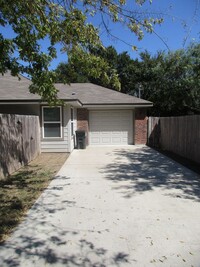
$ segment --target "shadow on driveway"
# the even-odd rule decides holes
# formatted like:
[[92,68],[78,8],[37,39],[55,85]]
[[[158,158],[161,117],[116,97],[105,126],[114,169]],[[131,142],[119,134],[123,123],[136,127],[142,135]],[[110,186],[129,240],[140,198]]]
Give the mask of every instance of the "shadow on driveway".
[[[194,266],[193,262],[199,262],[199,223],[200,177],[186,168],[148,147],[131,147],[129,148],[116,148],[99,149],[97,158],[97,152],[96,148],[83,151],[76,151],[61,172],[44,192],[29,212],[27,217],[13,234],[10,239],[0,247],[0,266],[7,267],[18,267],[23,266],[36,267],[40,266],[73,267],[150,266],[162,266],[182,266],[185,258]],[[177,198],[190,199],[192,201],[173,201]],[[150,194],[146,197],[145,193],[152,192],[158,190],[160,194]],[[152,203],[146,203],[154,196]],[[163,209],[163,203],[166,210]]]
[[95,267],[118,266],[124,266],[125,263],[129,264],[129,255],[122,251],[111,254],[102,246],[98,246],[91,242],[91,237],[101,235],[101,231],[91,230],[75,230],[67,228],[67,221],[62,220],[62,214],[66,212],[67,209],[72,208],[74,209],[81,208],[75,201],[67,198],[63,199],[60,193],[65,187],[70,185],[70,177],[62,176],[55,176],[56,184],[48,187],[43,194],[33,206],[24,222],[21,223],[9,240],[0,245],[0,266],[5,267],[16,267],[27,266],[31,267],[36,266],[61,266],[65,267],[69,266],[82,267]]
[[172,189],[177,189],[178,194],[176,193],[169,192],[172,196],[200,201],[200,176],[174,161],[154,150],[148,147],[144,147],[133,150],[121,149],[117,149],[114,151],[116,158],[114,162],[101,169],[101,172],[105,175],[107,179],[111,180],[117,185],[113,188],[123,191],[124,197],[129,198],[136,194],[140,193],[141,194],[147,191],[154,190],[158,188],[165,190]]

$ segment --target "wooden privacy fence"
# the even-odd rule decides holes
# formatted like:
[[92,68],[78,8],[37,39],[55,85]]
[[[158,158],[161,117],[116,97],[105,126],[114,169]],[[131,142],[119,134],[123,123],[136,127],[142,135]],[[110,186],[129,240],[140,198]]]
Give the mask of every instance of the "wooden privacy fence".
[[0,179],[7,176],[32,160],[40,153],[40,134],[39,117],[35,116],[18,115],[4,114],[0,114]]
[[200,163],[200,115],[191,115],[193,116],[169,117],[160,117],[162,118],[154,117],[149,117],[148,124],[148,145],[156,148],[160,148],[163,150],[167,150],[198,163]]

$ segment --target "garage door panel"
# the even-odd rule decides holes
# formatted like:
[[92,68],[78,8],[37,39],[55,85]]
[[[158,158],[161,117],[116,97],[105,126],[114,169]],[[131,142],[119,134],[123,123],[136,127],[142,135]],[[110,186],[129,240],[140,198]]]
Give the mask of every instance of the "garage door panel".
[[113,137],[112,140],[113,143],[116,144],[120,144],[122,140],[121,139],[120,137]]
[[99,137],[101,133],[100,131],[96,131],[98,132],[93,132],[92,136],[95,137]]
[[109,137],[102,137],[101,140],[102,145],[109,145],[111,142],[111,138]]
[[128,132],[121,132],[121,136],[124,138],[128,138]]
[[109,111],[90,111],[89,125],[90,129],[89,134],[89,141],[91,145],[122,145],[131,144],[132,142],[133,137],[132,130],[132,111],[128,110],[129,111],[113,111],[107,110]]
[[100,138],[98,137],[91,137],[91,143],[94,144],[100,144]]

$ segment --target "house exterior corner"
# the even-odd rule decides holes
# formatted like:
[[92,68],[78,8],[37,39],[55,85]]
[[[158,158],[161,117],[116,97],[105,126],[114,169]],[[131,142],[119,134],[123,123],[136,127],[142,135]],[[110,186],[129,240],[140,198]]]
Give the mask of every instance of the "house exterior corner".
[[147,110],[144,108],[136,108],[135,111],[135,144],[146,144],[147,142]]

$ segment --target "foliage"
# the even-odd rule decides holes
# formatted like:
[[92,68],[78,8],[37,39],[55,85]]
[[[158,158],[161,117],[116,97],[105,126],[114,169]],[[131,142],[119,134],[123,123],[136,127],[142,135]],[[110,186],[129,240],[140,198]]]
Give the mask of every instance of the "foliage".
[[[2,34],[0,36],[0,40],[1,44],[0,49],[1,58],[0,63],[0,71],[3,73],[9,69],[13,75],[17,75],[21,71],[29,74],[32,78],[34,84],[30,92],[38,93],[45,99],[47,99],[51,103],[57,92],[53,84],[55,77],[54,73],[49,73],[48,70],[49,65],[52,59],[56,57],[55,43],[62,42],[66,51],[70,51],[73,45],[79,44],[83,46],[89,43],[98,44],[99,42],[97,31],[91,24],[85,24],[86,16],[79,10],[73,7],[68,9],[64,8],[60,5],[50,1],[43,0],[23,1],[1,0],[0,3],[0,25],[4,27],[10,25],[16,35],[11,39],[4,38]],[[46,37],[48,37],[50,41],[50,45],[47,49],[47,53],[42,52],[38,42]],[[19,64],[19,59],[26,63],[26,65]]]
[[[72,55],[67,63],[60,63],[55,71],[57,75],[57,82],[67,82],[71,83],[76,82],[90,82],[116,90],[120,90],[121,92],[128,93],[135,90],[135,82],[132,78],[134,74],[134,62],[126,52],[118,55],[118,54],[114,47],[110,46],[106,48],[101,47],[97,48],[91,47],[89,49],[89,53],[80,53],[78,59],[76,54],[74,58]],[[94,57],[94,59],[90,61],[90,57]]]
[[76,53],[72,53],[69,58],[69,63],[60,63],[55,71],[57,77],[56,82],[69,82],[67,83],[75,82],[93,82],[97,84],[115,89],[119,91],[121,87],[116,70],[110,66],[108,61],[106,61],[103,57],[99,55],[81,51],[81,50],[77,51],[76,49]]
[[200,44],[192,45],[185,50],[178,50],[174,52],[170,52],[167,54],[160,52],[155,56],[151,57],[148,52],[141,54],[140,73],[140,80],[139,82],[143,89],[143,98],[150,100],[154,103],[154,108],[152,109],[152,113],[157,116],[185,115],[200,112],[200,78],[199,74],[200,64]]
[[[165,52],[158,52],[155,56],[151,56],[147,51],[140,54],[140,60],[134,60],[125,52],[118,54],[112,46],[105,49],[101,48],[94,48],[90,49],[90,53],[103,59],[118,76],[121,86],[121,92],[137,96],[140,88],[141,92],[141,97],[154,103],[154,107],[149,110],[149,114],[159,116],[183,115],[200,112],[200,44],[192,45],[185,50],[180,50],[173,52],[163,53]],[[68,81],[73,82],[84,82],[89,81],[103,86],[105,85],[102,77],[95,77],[87,66],[87,58],[83,58],[80,60],[60,65],[56,71],[61,70],[62,75],[59,81],[64,82],[63,77],[67,77]],[[115,88],[111,82],[108,87],[115,90]],[[74,74],[71,76],[71,71]],[[65,71],[63,69],[65,65]]]
[[[122,93],[131,94],[135,94],[136,88],[135,84],[136,84],[138,68],[139,68],[137,60],[133,60],[127,52],[123,52],[119,54],[117,52],[115,48],[111,46],[110,46],[106,48],[94,48],[90,49],[90,53],[91,53],[104,59],[109,65],[112,69],[114,69],[118,76],[120,84],[121,84],[121,91]],[[94,78],[89,80],[92,82],[98,84],[103,85],[101,81]],[[110,84],[109,88],[114,89],[116,89],[111,85],[113,84]]]
[[[74,57],[81,49],[84,53],[88,53],[88,46],[98,47],[101,46],[98,29],[91,24],[87,22],[87,17],[96,15],[101,16],[103,27],[109,32],[106,21],[108,19],[115,23],[120,23],[124,25],[141,40],[145,31],[153,33],[153,25],[162,23],[162,18],[155,18],[146,12],[142,13],[138,12],[137,7],[141,6],[148,0],[137,0],[126,8],[127,1],[123,0],[113,1],[115,0],[84,0],[80,1],[74,0],[40,0],[26,1],[20,0],[16,1],[10,0],[0,0],[0,27],[11,27],[14,33],[14,38],[7,38],[2,34],[0,34],[0,71],[3,75],[9,69],[14,76],[20,72],[28,74],[32,78],[33,84],[31,92],[40,94],[42,98],[48,100],[51,104],[55,99],[57,92],[53,84],[57,75],[53,72],[49,73],[49,66],[52,59],[56,57],[56,43],[62,44],[62,50],[69,54],[72,53]],[[116,82],[116,74],[112,72],[108,75],[108,70],[107,63],[95,56],[91,56],[89,66],[97,65],[101,72],[100,76],[108,82],[110,80],[114,85]],[[48,38],[50,44],[45,53],[40,46],[40,41]],[[106,64],[106,70],[103,74],[103,68]],[[114,74],[114,82],[112,76]]]

